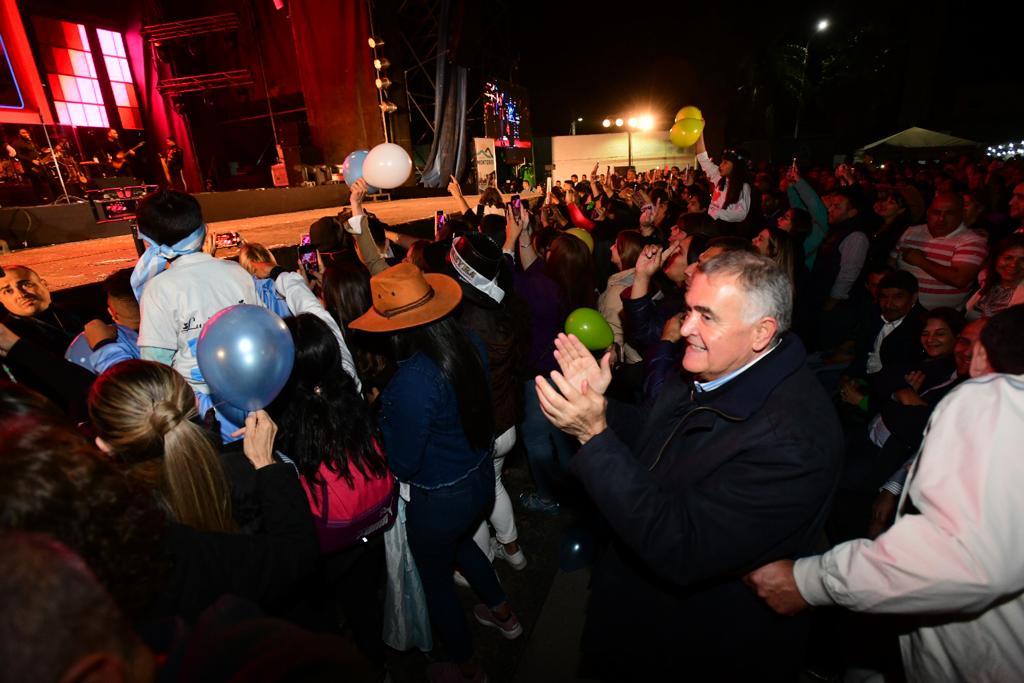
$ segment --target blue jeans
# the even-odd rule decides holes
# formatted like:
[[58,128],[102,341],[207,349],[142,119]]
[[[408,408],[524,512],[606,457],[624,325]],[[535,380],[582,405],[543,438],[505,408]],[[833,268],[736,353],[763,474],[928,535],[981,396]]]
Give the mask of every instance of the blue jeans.
[[555,486],[562,477],[572,453],[571,443],[568,436],[552,425],[542,412],[536,392],[535,380],[531,379],[524,383],[524,416],[522,426],[522,439],[527,455],[531,471],[538,495],[549,500],[553,500]]
[[453,485],[429,490],[411,487],[406,526],[410,548],[422,581],[430,617],[440,633],[451,659],[456,662],[467,662],[473,655],[472,640],[456,591],[452,575],[456,565],[486,605],[492,608],[499,606],[507,599],[487,558],[473,540],[473,534],[493,504],[495,484],[493,467],[490,458],[485,458],[478,468],[465,479]]

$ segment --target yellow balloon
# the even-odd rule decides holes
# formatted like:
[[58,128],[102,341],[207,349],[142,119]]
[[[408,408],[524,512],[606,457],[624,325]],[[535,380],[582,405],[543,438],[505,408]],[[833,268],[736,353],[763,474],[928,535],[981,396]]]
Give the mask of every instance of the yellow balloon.
[[704,120],[687,118],[677,121],[670,130],[670,139],[673,144],[681,148],[687,148],[693,146],[698,140],[702,132],[704,125]]
[[594,242],[592,236],[585,230],[581,228],[572,228],[565,231],[566,233],[574,236],[584,242],[590,251],[593,252],[594,248]]
[[674,121],[679,121],[686,118],[702,120],[704,119],[702,112],[696,106],[685,106],[679,110],[676,115]]

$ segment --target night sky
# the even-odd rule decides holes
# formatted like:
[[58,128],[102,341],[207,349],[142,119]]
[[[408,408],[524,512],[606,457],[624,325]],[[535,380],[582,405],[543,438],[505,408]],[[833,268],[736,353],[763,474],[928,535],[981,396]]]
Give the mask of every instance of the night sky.
[[837,139],[838,143],[865,142],[914,124],[986,141],[1024,137],[1024,52],[1021,48],[1021,18],[985,2],[972,5],[985,13],[967,14],[968,3],[866,1],[854,3],[696,3],[674,2],[619,3],[614,10],[597,3],[556,3],[545,6],[531,21],[515,24],[521,39],[517,80],[527,87],[531,100],[534,135],[568,134],[570,122],[577,116],[585,118],[577,132],[601,132],[600,120],[606,116],[646,111],[659,115],[666,129],[678,107],[691,103],[703,107],[710,128],[719,127],[724,136],[738,139],[776,137],[792,131],[793,98],[778,94],[769,99],[778,106],[776,130],[770,134],[738,93],[748,71],[786,43],[804,44],[820,18],[829,18],[831,27],[811,41],[809,77],[814,79],[831,55],[849,60],[841,76],[846,79],[808,104],[808,135]]

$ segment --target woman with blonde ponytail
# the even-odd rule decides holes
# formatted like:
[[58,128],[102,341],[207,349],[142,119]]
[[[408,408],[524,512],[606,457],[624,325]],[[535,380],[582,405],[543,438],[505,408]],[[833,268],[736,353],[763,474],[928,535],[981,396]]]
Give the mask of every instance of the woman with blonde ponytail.
[[99,448],[121,461],[127,468],[130,475],[153,487],[174,521],[200,530],[230,532],[238,530],[231,514],[230,490],[219,455],[204,430],[196,422],[198,411],[194,393],[179,373],[164,365],[143,361],[127,361],[114,366],[97,381],[90,395],[89,415],[98,433],[97,442]]
[[184,379],[172,368],[153,362],[129,359],[112,367],[95,381],[89,395],[88,410],[97,435],[96,445],[126,469],[128,476],[148,486],[162,506],[167,522],[163,538],[164,559],[170,570],[155,608],[155,616],[180,616],[191,621],[225,593],[252,600],[270,612],[290,608],[295,593],[315,571],[318,552],[317,541],[305,495],[293,466],[275,461],[274,448],[277,427],[264,410],[247,415],[242,447],[251,485],[254,511],[260,520],[259,533],[240,533],[232,514],[231,493],[222,458],[215,445],[217,428],[209,432],[199,422],[195,395]]

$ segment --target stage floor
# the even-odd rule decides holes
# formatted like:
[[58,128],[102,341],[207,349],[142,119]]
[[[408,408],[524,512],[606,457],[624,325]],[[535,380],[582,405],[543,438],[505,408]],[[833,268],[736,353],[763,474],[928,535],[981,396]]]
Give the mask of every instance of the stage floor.
[[[0,266],[19,264],[31,267],[46,281],[51,292],[100,282],[113,272],[132,265],[137,259],[134,244],[129,235],[20,250],[9,254],[0,255]],[[336,215],[341,207],[262,216],[210,223],[209,228],[217,232],[239,232],[245,241],[261,243],[269,248],[284,247],[297,245],[301,234],[307,232],[309,224],[322,217]],[[399,233],[401,224],[424,219],[432,219],[436,210],[444,210],[448,213],[459,212],[459,203],[449,196],[366,203],[366,208],[386,223],[393,225]],[[470,206],[476,206],[478,196],[467,196]],[[223,255],[230,256],[238,250],[230,250]],[[540,195],[528,194],[524,199]]]

